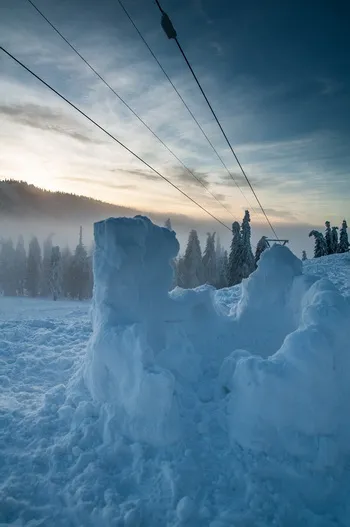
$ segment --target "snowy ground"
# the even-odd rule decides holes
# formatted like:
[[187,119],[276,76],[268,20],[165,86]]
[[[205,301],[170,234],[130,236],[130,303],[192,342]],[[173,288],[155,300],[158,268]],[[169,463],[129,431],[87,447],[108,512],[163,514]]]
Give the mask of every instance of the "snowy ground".
[[345,296],[350,296],[350,253],[338,254],[311,260],[306,260],[304,263],[304,272],[308,274],[329,278]]
[[[326,527],[350,525],[350,470],[348,389],[348,361],[338,351],[350,354],[350,346],[332,336],[335,326],[349,320],[347,308],[350,291],[350,255],[337,255],[305,263],[304,272],[311,278],[298,277],[296,261],[287,261],[280,284],[272,262],[256,277],[262,297],[275,279],[280,293],[264,299],[256,297],[257,283],[250,279],[243,295],[241,286],[216,293],[205,287],[196,292],[175,291],[171,298],[179,308],[171,322],[171,337],[164,350],[158,351],[157,358],[143,358],[142,373],[136,368],[138,355],[131,366],[120,361],[115,369],[106,350],[112,341],[120,351],[136,336],[123,333],[96,337],[88,344],[92,332],[89,303],[0,298],[0,526],[171,527],[186,525],[193,527],[286,527],[307,526]],[[96,349],[101,353],[104,373],[110,369],[117,380],[121,370],[131,378],[118,397],[124,404],[122,411],[109,401],[120,386],[110,384],[110,376],[96,386]],[[315,273],[334,282],[346,298],[335,292],[323,280],[313,285]],[[172,381],[177,408],[164,407]],[[330,346],[335,349],[335,362],[329,367]],[[123,420],[126,414],[131,415],[132,428],[128,429]],[[324,335],[317,324],[324,319],[326,328]],[[305,409],[306,420],[298,419]],[[137,405],[128,407],[133,397]],[[305,360],[295,350],[305,353]],[[160,392],[152,393],[155,384]],[[333,422],[333,413],[340,417]],[[243,352],[243,360],[236,359]]]

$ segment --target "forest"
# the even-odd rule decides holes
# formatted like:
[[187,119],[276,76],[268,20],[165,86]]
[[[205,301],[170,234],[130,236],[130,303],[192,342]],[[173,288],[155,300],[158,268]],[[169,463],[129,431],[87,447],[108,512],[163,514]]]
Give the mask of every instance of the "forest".
[[[37,236],[32,236],[27,249],[22,235],[15,244],[11,238],[1,238],[0,243],[0,291],[5,296],[23,296],[59,299],[69,299],[84,300],[92,297],[93,287],[93,245],[87,249],[83,240],[83,230],[80,226],[78,242],[73,252],[68,246],[62,248],[53,244],[53,236],[47,237],[41,246]],[[184,253],[179,255],[172,263],[174,270],[174,276],[171,288],[178,286],[187,289],[207,284],[219,289],[239,284],[255,270],[261,255],[269,246],[268,238],[264,235],[258,242],[254,252],[251,245],[250,211],[246,210],[241,223],[235,221],[232,225],[232,239],[230,249],[225,249],[216,233],[208,233],[203,252],[197,231],[192,229],[189,234],[188,240]],[[349,251],[349,245],[346,220],[343,220],[341,227],[331,226],[329,221],[325,221],[325,234],[313,229],[309,235],[315,238],[314,258],[337,253],[343,253]],[[172,230],[171,219],[165,221],[165,227]],[[307,253],[303,250],[302,259],[307,259]]]

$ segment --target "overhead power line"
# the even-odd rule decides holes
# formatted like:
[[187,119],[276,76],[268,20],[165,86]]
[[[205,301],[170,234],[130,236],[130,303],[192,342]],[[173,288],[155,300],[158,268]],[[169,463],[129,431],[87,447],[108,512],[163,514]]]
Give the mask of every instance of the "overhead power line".
[[205,184],[199,177],[197,177],[193,170],[186,166],[183,162],[151,128],[147,124],[117,92],[77,49],[57,28],[36,5],[32,0],[27,0],[37,12],[50,26],[59,36],[72,50],[104,84],[129,110],[148,130],[167,150],[184,168],[227,212],[232,216],[232,213]]
[[158,65],[186,109],[190,115],[212,149],[217,157],[236,186],[253,211],[256,212],[234,177],[215,147],[210,139],[197,119],[167,73],[155,54],[143,36],[141,32],[136,25],[133,19],[123,4],[122,0],[117,0],[129,20],[135,29],[141,39]]
[[202,187],[232,216],[232,213],[209,189],[203,182],[190,168],[186,166],[183,162],[168,146],[147,124],[114,89],[97,71],[67,39],[32,1],[33,0],[27,0],[40,15],[80,58],[89,68],[129,110],[152,134],[169,152]]
[[276,238],[278,239],[276,232],[269,219],[266,212],[259,199],[242,165],[239,160],[237,155],[232,146],[207,96],[203,89],[199,80],[193,69],[193,68],[178,40],[176,32],[170,19],[161,6],[159,0],[155,0],[156,3],[162,15],[162,26],[169,39],[174,39],[183,57],[195,80],[210,110],[222,133],[238,165],[257,202],[264,216]]
[[2,46],[0,46],[0,50],[2,51],[10,58],[55,94],[89,121],[126,150],[162,179],[172,186],[174,188],[198,207],[231,232],[231,228],[215,216],[171,181],[123,143],[112,134],[90,117],[82,110],[49,84],[13,55]]

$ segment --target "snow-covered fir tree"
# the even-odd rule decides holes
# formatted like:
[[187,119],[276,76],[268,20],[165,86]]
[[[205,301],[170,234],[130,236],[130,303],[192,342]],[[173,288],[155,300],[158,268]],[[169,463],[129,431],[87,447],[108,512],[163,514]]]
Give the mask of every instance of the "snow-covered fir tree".
[[242,244],[242,256],[241,260],[242,264],[242,274],[243,278],[247,278],[255,269],[255,263],[253,254],[251,246],[251,236],[250,217],[249,210],[245,210],[245,215],[243,219],[241,230]]
[[15,251],[12,240],[8,238],[8,240],[1,240],[0,261],[0,274],[1,290],[5,296],[14,296],[17,294],[16,287],[15,264]]
[[338,243],[338,227],[334,226],[333,226],[331,230],[332,249],[332,253],[334,254],[338,252],[339,248]]
[[347,229],[347,223],[345,219],[344,219],[342,223],[342,226],[340,230],[339,241],[339,253],[344,253],[349,251],[349,243]]
[[266,236],[262,236],[262,237],[258,242],[256,247],[255,260],[255,264],[256,266],[260,258],[262,253],[267,249],[269,248],[269,245],[267,241],[267,237]]
[[308,260],[307,259],[307,255],[305,250],[303,250],[302,253],[302,261]]
[[88,252],[88,283],[87,288],[88,294],[88,298],[91,298],[93,294],[93,282],[94,284],[93,275],[93,259],[94,255],[95,247],[94,243],[92,243]]
[[216,287],[219,289],[224,288],[228,286],[228,279],[227,281],[228,273],[228,256],[227,251],[224,250],[222,255],[218,261],[217,259],[217,280]]
[[219,235],[217,235],[216,238],[215,250],[216,254],[217,260],[218,261],[223,257],[225,250],[221,243],[221,240]]
[[27,262],[27,267],[26,288],[30,296],[35,297],[39,295],[40,291],[41,274],[42,268],[41,249],[37,238],[33,237],[30,242],[29,246]]
[[182,256],[178,256],[174,261],[174,270],[175,276],[174,281],[176,286],[183,288],[185,288],[185,284],[186,280],[185,275],[184,257]]
[[45,239],[43,246],[42,271],[42,272],[40,292],[43,297],[47,297],[51,295],[51,267],[52,245],[52,234]]
[[62,250],[61,255],[62,282],[62,293],[65,298],[72,297],[72,277],[71,273],[73,256],[71,251],[68,246]]
[[70,275],[71,282],[70,287],[71,291],[70,292],[72,297],[81,300],[88,297],[89,269],[87,252],[83,243],[82,234],[82,227],[80,227],[79,242],[77,246],[73,257],[71,263]]
[[[222,278],[223,260],[225,252],[224,248],[221,244],[220,236],[218,234],[216,237],[215,251],[216,257],[216,287],[218,288],[225,287],[227,286],[227,279],[225,274],[225,283],[226,285],[220,285],[222,282]],[[226,255],[227,257],[227,252]]]
[[217,279],[216,259],[215,240],[215,233],[211,234],[212,233],[207,233],[206,246],[203,255],[204,281],[207,284],[215,286]]
[[333,254],[333,250],[332,235],[331,226],[329,221],[326,221],[325,224],[326,229],[325,230],[325,234],[326,252],[327,255]]
[[196,230],[191,230],[188,241],[185,253],[183,260],[183,288],[195,288],[204,283],[204,271],[202,259],[202,254],[199,239]]
[[57,300],[61,296],[62,292],[62,276],[61,255],[59,246],[52,247],[51,258],[50,281],[50,287],[53,300]]
[[15,266],[14,271],[15,275],[16,289],[17,295],[23,296],[25,292],[26,280],[26,275],[27,257],[24,242],[23,236],[20,235],[18,239],[15,251]]
[[313,230],[309,233],[309,237],[314,236],[315,240],[314,254],[314,258],[316,258],[324,256],[327,254],[327,249],[325,240],[323,234],[318,231],[314,230]]
[[244,253],[243,248],[243,243],[242,239],[240,226],[238,222],[234,222],[232,225],[232,239],[230,253],[228,261],[227,276],[227,282],[229,287],[239,284],[242,280],[243,276],[243,263],[242,258]]
[[169,217],[165,222],[165,227],[172,231],[173,230],[172,227],[171,221]]

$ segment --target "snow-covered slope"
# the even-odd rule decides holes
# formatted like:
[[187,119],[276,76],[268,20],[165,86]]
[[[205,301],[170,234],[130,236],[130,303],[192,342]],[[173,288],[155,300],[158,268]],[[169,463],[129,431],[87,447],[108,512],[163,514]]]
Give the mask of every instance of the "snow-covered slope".
[[337,254],[304,261],[304,272],[310,275],[325,277],[332,281],[341,292],[346,296],[350,297],[350,253],[346,253],[342,254]]
[[[304,266],[287,248],[275,247],[262,255],[258,270],[241,286],[217,292],[206,286],[193,291],[174,290],[169,296],[170,260],[179,248],[173,233],[140,218],[111,220],[96,224],[95,288],[91,328],[88,304],[8,299],[0,298],[0,526],[198,527],[303,526],[329,527],[350,525],[349,493],[350,489],[349,360],[348,327],[349,319],[348,254],[307,262]],[[317,265],[322,271],[322,280],[317,278]]]

